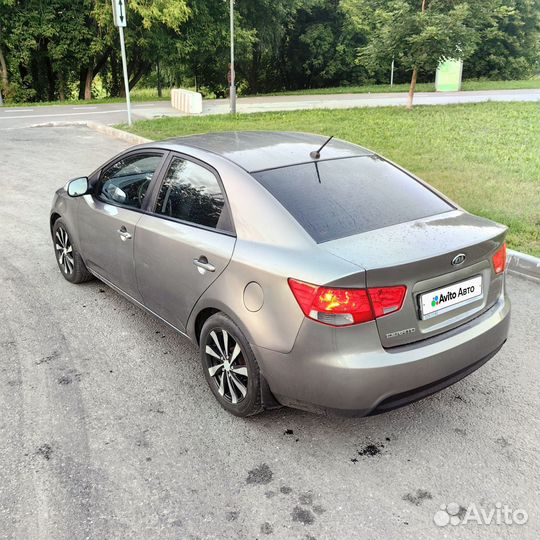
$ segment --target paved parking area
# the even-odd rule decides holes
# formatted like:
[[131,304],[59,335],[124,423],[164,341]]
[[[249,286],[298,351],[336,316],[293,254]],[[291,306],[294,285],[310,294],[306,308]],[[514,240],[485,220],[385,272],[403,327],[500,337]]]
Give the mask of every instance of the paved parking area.
[[[510,340],[497,357],[469,377],[437,395],[400,410],[367,419],[326,418],[286,408],[247,420],[234,418],[218,407],[204,381],[195,347],[97,281],[77,286],[64,281],[57,269],[48,230],[48,212],[53,191],[71,177],[86,173],[126,145],[83,128],[5,129],[0,138],[0,538],[33,539],[173,538],[426,539],[538,538],[538,500],[539,472],[538,453],[540,389],[538,373],[540,286],[511,276],[507,281],[514,308]],[[473,503],[489,512],[497,503],[528,512],[529,520],[525,525],[473,524],[437,527],[432,520],[441,505],[453,502],[464,508]]]

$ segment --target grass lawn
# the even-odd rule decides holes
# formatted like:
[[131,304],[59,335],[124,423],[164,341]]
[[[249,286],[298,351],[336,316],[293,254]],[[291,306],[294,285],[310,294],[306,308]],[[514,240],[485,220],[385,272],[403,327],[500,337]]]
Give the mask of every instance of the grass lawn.
[[540,161],[538,149],[540,136],[539,107],[537,103],[481,103],[474,104],[435,106],[417,106],[411,112],[398,107],[300,111],[249,114],[169,118],[136,122],[129,131],[154,139],[212,131],[237,130],[281,130],[314,132],[346,139],[369,148],[404,166],[442,191],[468,211],[509,225],[508,243],[511,248],[538,256],[540,233],[539,185]]
[[[409,83],[404,84],[384,85],[350,86],[327,88],[308,89],[293,91],[285,91],[258,95],[310,95],[333,94],[356,93],[387,93],[408,92],[409,88]],[[540,81],[537,77],[532,79],[509,81],[473,80],[463,81],[461,90],[466,91],[491,90],[530,89],[538,89],[540,86]],[[416,85],[416,92],[435,92],[435,83],[420,83]]]

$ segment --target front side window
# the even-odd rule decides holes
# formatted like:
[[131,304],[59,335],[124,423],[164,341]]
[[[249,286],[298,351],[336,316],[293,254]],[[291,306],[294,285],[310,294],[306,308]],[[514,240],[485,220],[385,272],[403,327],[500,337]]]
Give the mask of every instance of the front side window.
[[139,209],[141,208],[152,178],[162,159],[162,154],[139,154],[125,157],[108,168],[101,176],[99,185],[98,196],[101,200],[114,204],[118,204]]
[[156,205],[156,213],[176,219],[212,228],[226,229],[224,206],[225,199],[216,176],[209,170],[192,162],[175,157],[172,161],[159,192]]

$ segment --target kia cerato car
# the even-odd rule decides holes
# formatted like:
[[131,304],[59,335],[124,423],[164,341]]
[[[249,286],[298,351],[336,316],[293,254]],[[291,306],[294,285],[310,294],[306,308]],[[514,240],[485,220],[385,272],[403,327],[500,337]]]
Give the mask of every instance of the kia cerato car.
[[63,276],[74,284],[96,277],[198,344],[204,375],[219,404],[235,415],[246,416],[281,405],[326,413],[366,415],[387,411],[425,397],[467,376],[496,354],[507,338],[511,307],[505,290],[506,228],[489,220],[471,215],[419,179],[375,153],[351,143],[304,133],[236,132],[189,136],[132,147],[110,160],[89,176],[73,180],[55,194],[49,221],[57,262]]

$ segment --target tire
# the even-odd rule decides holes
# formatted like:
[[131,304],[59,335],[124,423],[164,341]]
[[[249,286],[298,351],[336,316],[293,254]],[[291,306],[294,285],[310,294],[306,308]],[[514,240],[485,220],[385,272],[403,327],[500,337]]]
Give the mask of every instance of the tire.
[[60,218],[55,221],[52,230],[53,245],[56,260],[61,273],[66,280],[72,283],[77,284],[85,282],[93,279],[93,275],[88,271],[77,248],[72,241],[72,237],[66,225],[63,220]]
[[205,377],[210,388],[220,405],[232,414],[241,417],[245,417],[257,414],[263,411],[261,398],[260,377],[259,367],[249,343],[237,325],[223,313],[216,313],[209,318],[203,326],[200,337],[200,356]]

